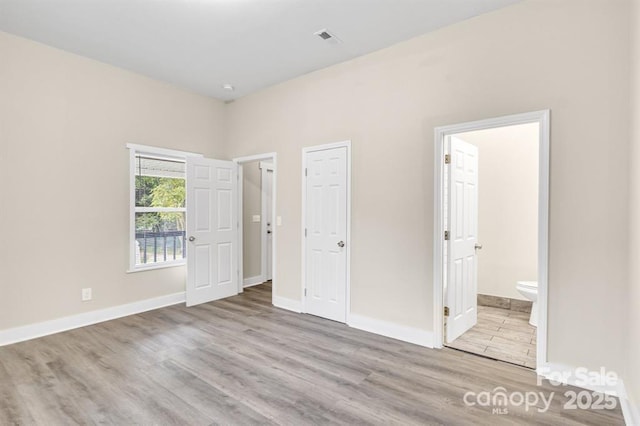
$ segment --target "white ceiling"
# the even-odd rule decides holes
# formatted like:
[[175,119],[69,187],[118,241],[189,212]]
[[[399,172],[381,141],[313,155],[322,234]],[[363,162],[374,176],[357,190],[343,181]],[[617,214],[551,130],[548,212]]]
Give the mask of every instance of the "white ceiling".
[[[520,0],[0,0],[0,30],[21,36],[136,72],[223,100],[235,99],[270,85],[377,50],[456,22],[515,3]],[[328,44],[313,33],[326,28],[342,40],[342,44]],[[232,84],[236,90],[230,93],[220,87],[226,83]]]

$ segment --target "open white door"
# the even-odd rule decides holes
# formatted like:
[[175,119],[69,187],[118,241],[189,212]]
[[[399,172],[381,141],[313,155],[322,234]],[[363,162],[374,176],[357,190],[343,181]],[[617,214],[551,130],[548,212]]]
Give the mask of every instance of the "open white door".
[[189,157],[187,163],[187,263],[186,305],[190,306],[238,294],[238,260],[237,243],[238,239],[237,196],[237,164],[227,161]]
[[261,203],[262,225],[261,229],[262,235],[261,241],[262,247],[262,272],[266,281],[271,280],[273,276],[272,270],[273,264],[272,247],[273,243],[273,230],[274,226],[273,221],[273,180],[274,166],[272,163],[260,162],[261,174]]
[[305,157],[306,171],[305,184],[306,188],[305,213],[306,234],[305,253],[305,273],[306,293],[305,307],[307,313],[341,322],[346,322],[347,287],[347,226],[347,182],[347,147],[341,147],[307,152]]
[[449,200],[448,219],[449,227],[448,256],[448,279],[445,302],[450,314],[446,320],[446,343],[451,342],[471,328],[477,323],[477,260],[476,251],[478,223],[478,151],[477,147],[452,136],[450,140],[450,162],[448,186],[449,190]]

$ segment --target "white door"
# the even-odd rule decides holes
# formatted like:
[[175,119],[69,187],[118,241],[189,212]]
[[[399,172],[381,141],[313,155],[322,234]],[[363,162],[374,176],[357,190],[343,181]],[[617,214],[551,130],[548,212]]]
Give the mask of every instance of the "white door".
[[347,281],[347,224],[347,147],[306,152],[306,191],[305,222],[306,226],[305,265],[306,298],[305,303],[306,312],[315,315],[337,321],[346,322]]
[[238,239],[237,196],[237,164],[227,161],[189,157],[187,162],[187,277],[186,298],[187,306],[190,306],[238,294],[238,262],[237,243]]
[[446,342],[451,342],[471,328],[477,323],[477,260],[476,251],[478,223],[478,148],[455,137],[450,137],[450,152],[449,179],[448,183],[449,193],[448,226],[449,235],[448,248],[448,280],[446,294],[446,305],[449,309],[449,315],[446,319]]
[[265,252],[264,259],[265,264],[263,269],[265,272],[265,280],[272,280],[272,252],[273,218],[272,216],[273,212],[273,164],[269,163],[261,163],[262,194],[263,224],[263,235],[265,242],[263,248]]

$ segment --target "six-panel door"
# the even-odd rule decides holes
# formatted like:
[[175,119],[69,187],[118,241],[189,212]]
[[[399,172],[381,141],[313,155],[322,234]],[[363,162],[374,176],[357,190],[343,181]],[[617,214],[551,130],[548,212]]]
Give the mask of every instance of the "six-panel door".
[[306,198],[305,202],[306,222],[305,266],[306,296],[305,306],[308,313],[341,322],[346,322],[346,296],[347,228],[347,147],[340,147],[331,149],[307,152],[306,157],[307,172],[306,179]]
[[187,306],[193,305],[235,295],[238,291],[238,262],[237,243],[238,239],[237,194],[237,166],[234,162],[202,158],[187,158],[187,281],[186,294]]
[[450,142],[450,153],[451,159],[449,173],[449,215],[448,219],[449,227],[448,256],[448,280],[446,294],[446,304],[449,308],[449,316],[446,323],[446,341],[451,342],[471,328],[477,323],[477,257],[475,251],[475,246],[478,240],[478,151],[477,147],[452,136]]

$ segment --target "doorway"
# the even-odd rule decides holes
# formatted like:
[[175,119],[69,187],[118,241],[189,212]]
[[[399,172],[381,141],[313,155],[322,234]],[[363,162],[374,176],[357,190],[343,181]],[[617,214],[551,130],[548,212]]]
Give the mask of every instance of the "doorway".
[[303,149],[302,160],[302,288],[303,312],[344,323],[348,320],[350,301],[350,207],[351,191],[350,187],[351,147],[350,141],[312,147]]
[[261,203],[261,236],[260,240],[261,244],[261,272],[263,281],[272,281],[273,273],[273,252],[272,252],[274,220],[273,213],[273,182],[274,166],[272,162],[262,161],[258,164],[261,172],[261,195],[260,199]]
[[247,288],[251,287],[253,292],[270,293],[272,302],[275,294],[276,280],[276,238],[279,219],[276,215],[277,177],[277,153],[272,153],[261,154],[237,158],[233,160],[238,165],[238,183],[239,239],[238,249],[239,265],[238,271],[239,279],[238,293],[242,293]]
[[483,356],[532,368],[541,367],[546,363],[547,305],[548,187],[549,111],[541,111],[436,128],[435,207],[434,230],[437,236],[434,248],[434,342],[436,347],[446,346]]

